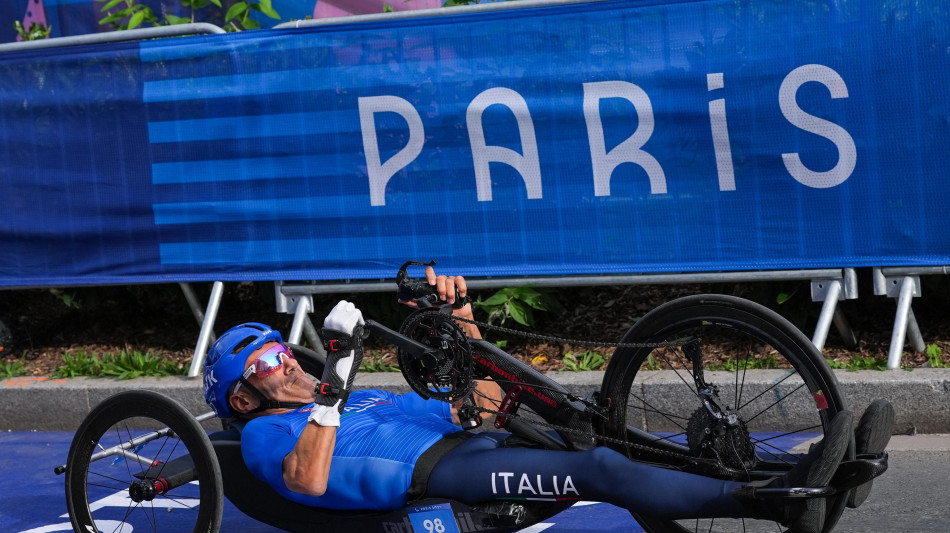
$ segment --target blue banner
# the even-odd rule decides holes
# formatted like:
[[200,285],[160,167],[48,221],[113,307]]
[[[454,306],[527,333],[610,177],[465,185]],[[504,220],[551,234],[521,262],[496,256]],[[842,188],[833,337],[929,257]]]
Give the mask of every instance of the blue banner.
[[638,273],[950,264],[950,7],[941,1],[728,1],[666,2],[610,1],[439,16],[0,54],[0,286],[19,286],[212,280],[387,279],[405,259],[436,259],[447,271],[486,275]]

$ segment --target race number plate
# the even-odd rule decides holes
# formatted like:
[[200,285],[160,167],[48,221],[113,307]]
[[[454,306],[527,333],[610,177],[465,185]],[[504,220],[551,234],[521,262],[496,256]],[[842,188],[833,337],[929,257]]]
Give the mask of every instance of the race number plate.
[[460,533],[458,525],[456,521],[450,503],[439,504],[421,506],[409,509],[408,516],[413,529],[413,533]]

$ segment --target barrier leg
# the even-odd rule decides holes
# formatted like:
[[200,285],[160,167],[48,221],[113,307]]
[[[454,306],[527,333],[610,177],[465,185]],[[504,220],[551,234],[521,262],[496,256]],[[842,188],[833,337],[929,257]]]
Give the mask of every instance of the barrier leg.
[[290,332],[287,341],[298,345],[304,328],[304,322],[308,320],[308,313],[311,312],[312,306],[312,299],[305,297],[301,297],[297,302],[295,310],[294,318]]
[[325,356],[327,355],[320,337],[312,322],[308,316],[305,316],[303,325],[304,327],[304,332],[313,350],[320,355]]
[[910,308],[915,288],[915,280],[911,277],[906,275],[901,282],[895,321],[892,334],[888,357],[887,369],[898,369],[901,361],[905,337],[908,327],[908,318],[911,312]]
[[926,344],[923,338],[914,314],[912,307],[908,307],[907,324],[907,334],[909,342],[916,352],[926,352]]
[[833,280],[828,282],[822,308],[812,341],[819,351],[822,351],[837,307],[837,303],[841,292],[841,281]]
[[842,338],[845,345],[848,349],[857,349],[859,345],[858,339],[841,309],[836,306],[833,317],[833,322],[839,334]]
[[[199,326],[203,324],[205,315],[199,303],[199,301],[190,283],[181,282],[179,285],[192,312]],[[216,340],[216,335],[212,329],[210,339],[212,343]]]
[[220,305],[221,299],[223,295],[224,283],[216,280],[213,285],[207,308],[201,328],[188,375],[190,377],[197,377],[201,372],[210,342],[212,331]]

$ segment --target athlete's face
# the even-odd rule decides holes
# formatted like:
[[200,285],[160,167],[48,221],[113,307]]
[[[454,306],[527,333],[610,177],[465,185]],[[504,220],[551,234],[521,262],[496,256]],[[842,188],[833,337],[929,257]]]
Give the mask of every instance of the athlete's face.
[[[302,370],[297,360],[283,355],[277,356],[279,359],[274,359],[274,354],[269,354],[270,359],[280,361],[280,365],[274,370],[266,373],[257,371],[247,378],[249,382],[268,398],[279,401],[310,402],[314,400],[317,380]],[[267,343],[250,355],[245,364],[246,370],[278,343]]]

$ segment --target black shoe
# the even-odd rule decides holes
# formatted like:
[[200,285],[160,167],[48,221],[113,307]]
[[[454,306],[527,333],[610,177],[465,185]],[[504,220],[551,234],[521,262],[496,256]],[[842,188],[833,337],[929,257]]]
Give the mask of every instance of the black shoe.
[[828,485],[844,457],[851,439],[853,416],[849,411],[841,411],[833,419],[823,439],[812,447],[786,475],[767,482],[753,482],[735,491],[734,496],[746,504],[752,517],[777,521],[789,527],[789,533],[821,533],[826,515],[826,503],[824,498],[816,498],[804,500],[786,500],[772,499],[761,501],[754,501],[755,490],[759,488],[787,487],[824,487]]
[[[855,451],[858,456],[865,454],[879,455],[883,452],[893,432],[895,417],[895,411],[891,404],[882,398],[870,404],[862,416],[855,431]],[[856,487],[850,495],[847,503],[848,507],[857,508],[866,500],[871,490],[873,481],[869,481]]]

